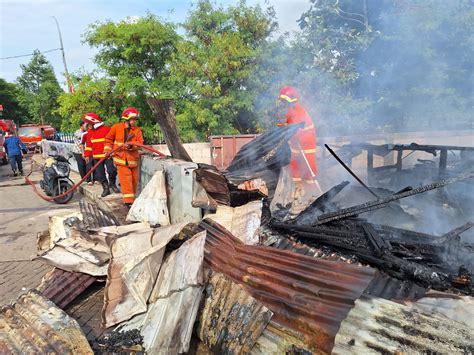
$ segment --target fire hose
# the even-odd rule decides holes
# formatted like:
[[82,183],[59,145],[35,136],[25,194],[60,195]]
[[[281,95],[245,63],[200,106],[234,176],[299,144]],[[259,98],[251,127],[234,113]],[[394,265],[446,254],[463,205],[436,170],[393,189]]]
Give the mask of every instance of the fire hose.
[[78,188],[97,168],[101,164],[107,159],[120,150],[127,149],[134,146],[140,148],[147,150],[162,157],[166,156],[166,155],[155,149],[147,145],[142,144],[133,142],[128,142],[123,145],[118,147],[107,153],[105,157],[101,158],[80,181],[70,188],[70,189],[59,195],[50,197],[40,193],[34,183],[29,178],[33,171],[33,160],[31,163],[31,168],[29,173],[25,177],[25,182],[32,186],[34,192],[41,198],[46,201],[52,201],[58,198],[64,197]]

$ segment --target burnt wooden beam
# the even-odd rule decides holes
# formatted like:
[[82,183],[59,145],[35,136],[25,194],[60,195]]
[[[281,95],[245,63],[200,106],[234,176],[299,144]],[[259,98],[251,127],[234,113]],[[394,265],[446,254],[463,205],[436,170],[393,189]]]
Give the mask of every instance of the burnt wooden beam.
[[175,112],[174,100],[170,99],[147,98],[147,102],[153,113],[156,121],[160,126],[165,138],[166,143],[172,157],[191,162],[193,161],[185,149],[177,130]]

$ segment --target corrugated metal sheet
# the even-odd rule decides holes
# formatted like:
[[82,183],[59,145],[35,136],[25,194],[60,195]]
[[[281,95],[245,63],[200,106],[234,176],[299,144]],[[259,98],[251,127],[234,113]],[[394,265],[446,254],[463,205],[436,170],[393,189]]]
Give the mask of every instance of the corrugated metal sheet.
[[120,332],[125,332],[135,329],[139,329],[143,337],[143,344],[147,352],[151,354],[161,353],[166,354],[170,353],[174,354],[188,351],[193,328],[201,300],[204,286],[204,277],[203,264],[206,233],[201,231],[168,256],[163,264],[151,297],[147,312],[139,315],[120,325],[115,331]]
[[287,328],[283,327],[277,323],[271,321],[258,339],[255,345],[251,350],[251,354],[259,354],[263,355],[272,354],[299,354],[308,355],[314,353],[325,353],[320,351],[316,352],[310,350],[304,340],[304,335]]
[[226,169],[242,146],[243,146],[258,136],[255,134],[249,134],[247,135],[236,135],[212,136],[210,137],[212,160],[213,164],[220,170]]
[[56,304],[59,308],[63,309],[66,307],[87,289],[92,284],[98,279],[88,274],[74,272],[70,272],[55,268],[43,278],[42,284],[37,289],[46,297]]
[[141,224],[133,224],[128,226],[118,227],[118,235],[107,237],[110,245],[111,259],[108,270],[102,315],[102,323],[104,327],[109,327],[129,319],[133,316],[147,311],[147,302],[159,272],[166,245],[185,225],[179,224],[153,229]]
[[226,206],[219,205],[216,212],[217,213],[208,215],[206,217],[218,223],[224,227],[235,236],[237,236],[243,243],[253,245],[259,242],[257,231],[260,226],[262,213],[262,208],[263,204],[262,201],[253,201],[243,206],[233,208]]
[[108,212],[105,212],[101,210],[94,204],[89,203],[85,198],[79,201],[80,210],[82,214],[83,221],[87,228],[93,229],[98,228],[114,225],[119,225],[118,221],[114,215]]
[[201,340],[216,354],[242,354],[249,353],[272,317],[272,312],[251,296],[240,286],[222,274],[214,274],[209,281],[206,290],[205,302],[199,324],[198,333]]
[[331,350],[335,336],[341,322],[372,279],[375,271],[370,268],[323,260],[269,247],[245,245],[221,226],[207,218],[198,225],[207,232],[205,263],[215,271],[223,273],[242,285],[255,298],[261,302],[274,313],[273,320],[284,326],[304,334],[306,343],[311,350],[326,352]]
[[417,284],[409,280],[399,280],[377,270],[375,277],[364,292],[371,295],[389,300],[397,300],[401,301],[408,300],[416,300],[422,297],[427,291],[427,289],[417,285]]
[[[415,300],[421,298],[426,293],[427,289],[422,287],[411,281],[407,280],[399,280],[377,270],[374,277],[364,292],[373,296],[384,298],[390,300]],[[284,250],[290,250],[297,253],[327,260],[331,260],[340,261],[353,264],[358,264],[357,258],[346,256],[328,249],[311,247],[303,243],[294,241],[280,235],[276,232],[265,227],[260,230],[260,235],[264,243],[273,247]]]
[[338,333],[333,351],[334,354],[357,354],[432,353],[442,353],[446,354],[461,353],[472,353],[474,349],[474,331],[462,323],[458,323],[438,314],[425,314],[412,310],[408,307],[387,300],[365,297],[361,297],[342,324]]
[[209,196],[213,199],[220,204],[226,205],[230,205],[230,193],[227,181],[227,179],[213,167],[202,164],[199,164],[199,168],[194,171],[194,175],[196,180],[206,191]]
[[406,304],[422,312],[429,313],[437,313],[442,314],[448,318],[458,322],[462,322],[468,326],[474,331],[474,298],[469,296],[464,296],[448,293],[430,291],[425,297],[418,300],[418,301]]
[[225,174],[226,178],[234,184],[238,185],[246,181],[260,178],[265,181],[269,196],[271,199],[275,190],[278,180],[280,168],[289,164],[291,152],[289,148],[288,141],[301,126],[296,124],[273,129],[259,136],[242,147],[230,164]]
[[92,350],[87,340],[76,321],[35,290],[31,290],[17,298],[15,303],[0,308],[0,353],[5,354],[13,353],[24,354],[28,353],[45,354],[93,354]]

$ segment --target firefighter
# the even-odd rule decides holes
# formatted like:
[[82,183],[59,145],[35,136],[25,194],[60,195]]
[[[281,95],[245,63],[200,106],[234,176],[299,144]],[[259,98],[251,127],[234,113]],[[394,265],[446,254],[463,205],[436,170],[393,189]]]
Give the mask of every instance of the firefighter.
[[[321,192],[317,179],[316,146],[316,130],[313,121],[300,102],[300,95],[294,87],[286,86],[279,91],[279,100],[286,106],[286,124],[295,124],[302,123],[305,125],[296,132],[289,142],[291,152],[290,171],[294,187],[295,200],[302,199],[306,201],[300,204],[303,209],[308,201],[320,196]],[[300,212],[295,210],[295,213]]]
[[[92,158],[92,166],[96,164],[101,159],[105,157],[104,147],[105,145],[105,138],[110,129],[110,128],[102,122],[99,115],[93,112],[91,112],[84,115],[83,121],[89,124],[91,128],[87,133],[85,153],[85,158],[88,163]],[[107,159],[98,166],[94,172],[94,179],[100,182],[103,188],[102,197],[104,197],[110,194],[110,190],[117,193],[119,192],[115,184],[117,172],[115,167],[110,158]],[[108,179],[107,177],[105,169],[107,169]]]
[[[123,202],[130,207],[134,201],[138,184],[139,160],[139,148],[132,146],[127,147],[114,153],[113,160],[117,167],[122,193]],[[105,151],[110,152],[111,150],[130,142],[143,144],[143,138],[141,130],[137,127],[136,122],[139,117],[139,113],[136,108],[130,107],[123,111],[121,117],[123,121],[114,125],[106,136]]]

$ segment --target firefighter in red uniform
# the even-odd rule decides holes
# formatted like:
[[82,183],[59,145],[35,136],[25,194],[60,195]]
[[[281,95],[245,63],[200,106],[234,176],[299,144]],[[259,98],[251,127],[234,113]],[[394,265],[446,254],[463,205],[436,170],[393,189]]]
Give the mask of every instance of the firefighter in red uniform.
[[293,124],[302,123],[305,125],[296,132],[289,142],[291,151],[290,170],[295,189],[294,188],[295,200],[303,198],[306,202],[301,205],[306,205],[308,200],[313,200],[321,195],[321,191],[318,182],[316,179],[317,174],[316,153],[316,130],[313,121],[302,105],[300,105],[300,95],[294,87],[286,86],[280,90],[279,99],[287,107],[286,118],[286,124]]
[[[110,128],[102,122],[99,115],[93,112],[84,115],[83,120],[93,127],[88,131],[86,143],[85,154],[86,161],[93,160],[92,166],[96,164],[98,161],[106,156],[104,152],[105,140],[106,135],[110,132]],[[116,181],[117,171],[111,159],[107,159],[98,166],[94,172],[94,179],[101,183],[103,188],[102,197],[109,195],[111,190],[116,193],[120,192],[115,185]],[[108,179],[107,177],[105,169],[107,169]]]

